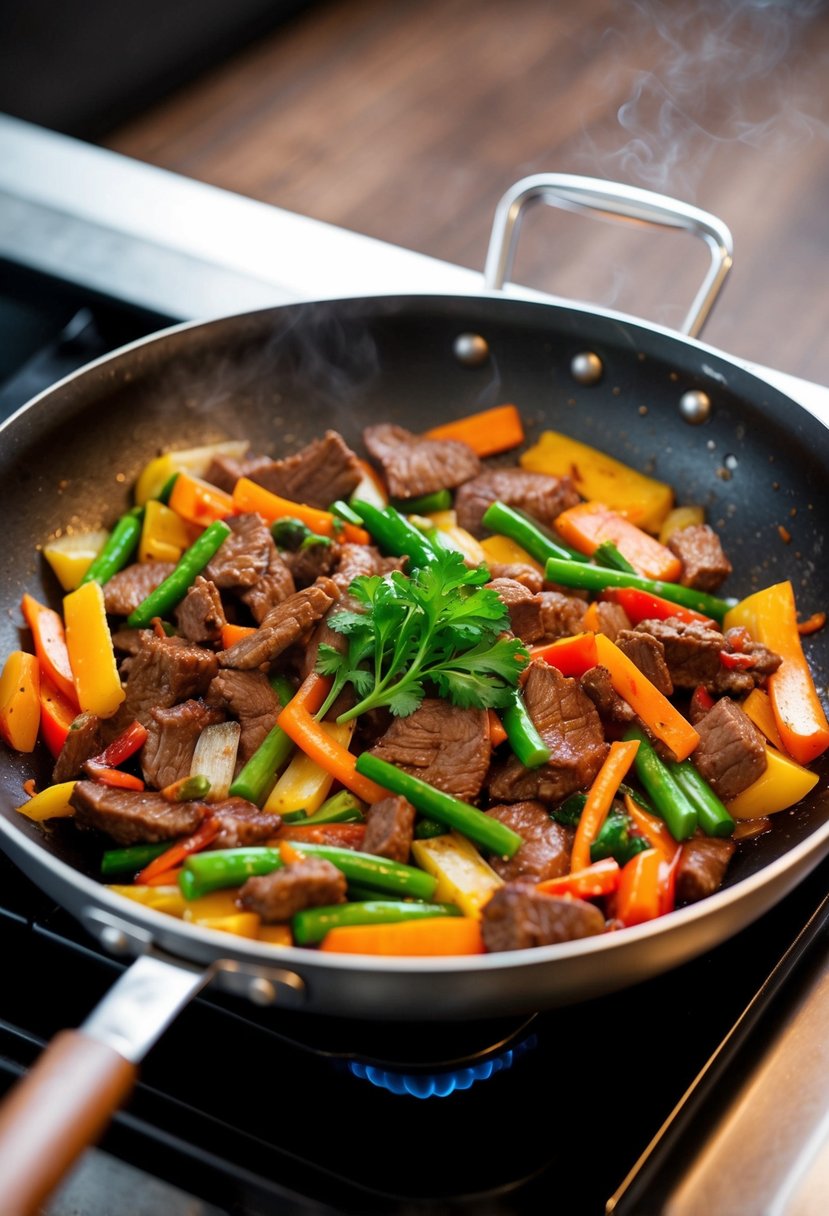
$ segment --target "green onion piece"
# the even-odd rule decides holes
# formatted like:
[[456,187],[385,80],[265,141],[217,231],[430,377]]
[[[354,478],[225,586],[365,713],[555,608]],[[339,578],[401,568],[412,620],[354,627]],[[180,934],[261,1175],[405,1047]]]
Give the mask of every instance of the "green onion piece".
[[120,875],[131,874],[136,874],[152,861],[170,848],[170,840],[149,844],[141,844],[109,850],[104,853],[101,860],[100,871],[102,877],[108,878]]
[[343,521],[358,527],[363,527],[364,523],[363,519],[353,508],[350,504],[342,500],[337,500],[330,505],[328,509],[330,513],[336,516]]
[[590,848],[590,858],[592,863],[612,856],[622,867],[637,853],[652,847],[643,836],[631,834],[631,823],[627,814],[611,810]]
[[429,565],[434,561],[434,551],[427,538],[397,512],[392,508],[380,509],[362,500],[357,500],[352,504],[363,520],[363,525],[384,552],[394,556],[408,556],[415,567]]
[[497,500],[489,506],[483,516],[483,525],[493,532],[503,535],[515,541],[540,563],[550,558],[555,558],[587,562],[587,558],[574,556],[573,551],[562,543],[553,539],[542,531],[541,526],[527,518],[524,514]]
[[209,793],[211,786],[209,779],[203,774],[194,774],[181,779],[173,783],[162,791],[164,795],[169,801],[177,803],[193,800],[202,799]]
[[101,551],[88,568],[81,579],[79,586],[96,580],[102,586],[117,572],[127,565],[134,553],[140,537],[144,518],[144,507],[134,507],[119,519]]
[[512,857],[523,844],[522,837],[502,823],[488,816],[476,808],[437,789],[418,778],[406,773],[376,756],[366,752],[357,757],[356,771],[373,780],[388,790],[406,797],[416,808],[427,816],[457,829],[475,843],[501,857]]
[[164,615],[179,603],[196,577],[209,562],[231,531],[228,525],[221,519],[210,524],[189,549],[185,551],[174,570],[127,618],[127,627],[146,628],[154,617]]
[[408,920],[462,915],[456,905],[374,900],[367,902],[357,902],[306,909],[296,914],[292,921],[293,936],[297,944],[305,946],[320,943],[330,929],[347,925],[397,923]]
[[597,548],[591,557],[597,565],[629,573],[636,573],[635,569],[620,551],[613,541],[603,541]]
[[450,509],[452,505],[452,495],[449,489],[442,489],[417,498],[405,499],[392,499],[392,505],[398,510],[406,514],[425,514]]
[[512,689],[510,696],[510,703],[500,716],[512,751],[526,768],[536,768],[550,761],[550,750],[539,734],[526,707],[523,697],[518,689]]
[[304,823],[308,818],[308,812],[303,808],[290,811],[280,812],[280,816],[284,824],[289,824]]
[[668,768],[658,756],[645,733],[638,727],[631,727],[624,736],[625,740],[637,739],[640,744],[634,762],[638,778],[650,796],[656,811],[665,821],[674,839],[681,841],[689,838],[696,829],[698,821],[697,811],[674,780]]
[[736,604],[735,600],[725,600],[691,588],[603,567],[550,557],[546,562],[545,575],[548,580],[559,584],[598,592],[608,587],[635,587],[702,613],[721,622],[727,611]]
[[427,817],[419,816],[415,822],[414,831],[415,838],[420,839],[430,839],[440,835],[446,834],[447,829],[445,825]]
[[[261,807],[275,784],[278,773],[295,749],[294,743],[278,725],[274,725],[258,748],[245,764],[230,786],[229,793],[246,799]],[[294,688],[284,676],[276,676],[270,682],[279,699],[281,707],[285,707],[294,694]],[[287,817],[282,815],[283,820],[288,822]]]
[[696,809],[700,828],[709,836],[731,836],[735,827],[735,821],[709,784],[698,771],[689,758],[679,763],[675,762],[667,764],[671,775],[688,800]]

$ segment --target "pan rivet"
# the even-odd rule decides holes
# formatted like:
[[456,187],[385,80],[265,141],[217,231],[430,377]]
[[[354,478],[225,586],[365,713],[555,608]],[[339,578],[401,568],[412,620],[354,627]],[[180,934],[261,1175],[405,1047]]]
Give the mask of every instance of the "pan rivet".
[[125,954],[129,952],[130,943],[126,933],[122,930],[113,925],[102,927],[100,934],[100,943],[108,952],[119,955]]
[[248,997],[255,1004],[262,1006],[273,1005],[276,1001],[276,990],[274,984],[269,980],[263,977],[257,977],[250,980],[248,988]]
[[679,411],[683,419],[691,425],[698,425],[707,420],[711,411],[711,401],[708,395],[700,390],[689,390],[680,397]]
[[458,361],[466,366],[472,367],[482,365],[489,356],[489,344],[481,335],[472,333],[464,333],[457,336],[453,344],[453,352]]
[[583,385],[592,385],[598,383],[602,376],[604,370],[602,360],[593,352],[588,351],[578,353],[572,358],[570,366],[571,374],[576,381]]

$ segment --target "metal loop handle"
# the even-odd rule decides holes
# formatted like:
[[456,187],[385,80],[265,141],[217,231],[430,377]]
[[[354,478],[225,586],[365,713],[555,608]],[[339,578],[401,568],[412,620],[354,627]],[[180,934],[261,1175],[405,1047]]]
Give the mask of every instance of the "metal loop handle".
[[521,179],[506,192],[497,205],[484,273],[485,287],[500,291],[510,276],[522,213],[528,204],[537,200],[570,211],[589,214],[595,213],[611,219],[685,230],[705,241],[711,256],[711,266],[678,332],[695,338],[701,333],[732,264],[733,242],[731,233],[726,224],[714,215],[675,199],[642,189],[604,180],[565,174],[538,174]]

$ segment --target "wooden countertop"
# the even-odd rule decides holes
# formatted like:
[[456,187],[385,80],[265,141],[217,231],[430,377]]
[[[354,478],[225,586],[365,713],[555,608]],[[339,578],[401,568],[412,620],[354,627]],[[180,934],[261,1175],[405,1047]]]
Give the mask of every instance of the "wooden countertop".
[[[483,267],[495,203],[512,181],[531,173],[554,170],[614,179],[674,195],[721,216],[735,235],[735,268],[703,337],[728,351],[829,385],[829,207],[829,10],[811,0],[737,5],[723,0],[688,6],[657,0],[329,0],[310,9],[108,137],[107,145],[131,156],[264,201],[469,267]],[[678,325],[705,269],[708,253],[688,236],[594,222],[550,208],[536,208],[525,223],[514,276],[534,286]]]

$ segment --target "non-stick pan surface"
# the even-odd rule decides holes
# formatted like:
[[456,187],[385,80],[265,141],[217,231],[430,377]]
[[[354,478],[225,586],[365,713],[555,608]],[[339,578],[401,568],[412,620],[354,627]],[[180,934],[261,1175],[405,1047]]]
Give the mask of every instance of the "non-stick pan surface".
[[[250,439],[253,450],[286,455],[331,426],[359,448],[362,426],[385,419],[416,431],[503,401],[516,402],[532,439],[547,426],[569,433],[673,484],[679,502],[703,504],[735,566],[726,591],[737,596],[790,577],[804,615],[825,606],[829,597],[822,525],[829,516],[829,431],[779,391],[697,342],[594,310],[534,303],[495,296],[363,299],[295,305],[169,331],[101,361],[50,390],[5,425],[0,446],[0,518],[3,522],[5,611],[0,626],[3,653],[20,645],[18,602],[26,589],[57,604],[61,594],[37,549],[55,530],[109,525],[130,502],[131,487],[143,463],[164,449],[235,437]],[[775,816],[773,831],[741,847],[722,893],[649,926],[562,946],[461,960],[341,960],[300,950],[281,950],[189,926],[110,895],[94,878],[98,851],[67,823],[41,829],[14,813],[25,777],[46,777],[45,766],[4,751],[0,763],[0,829],[3,846],[25,871],[81,920],[114,917],[145,932],[173,955],[206,963],[219,957],[289,969],[299,977],[289,999],[314,1011],[382,1017],[484,1016],[572,1001],[623,986],[683,961],[736,931],[773,904],[824,854],[829,833],[824,774],[805,806]],[[570,375],[572,357],[588,350],[600,356],[604,371],[599,383],[583,387]],[[455,339],[466,332],[484,336],[490,356],[478,366],[464,365],[454,354]],[[696,427],[684,420],[678,404],[688,390],[703,390],[711,400],[710,418]],[[806,643],[819,689],[826,686],[829,640],[820,632]]]

